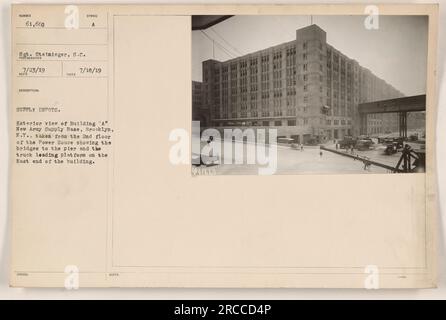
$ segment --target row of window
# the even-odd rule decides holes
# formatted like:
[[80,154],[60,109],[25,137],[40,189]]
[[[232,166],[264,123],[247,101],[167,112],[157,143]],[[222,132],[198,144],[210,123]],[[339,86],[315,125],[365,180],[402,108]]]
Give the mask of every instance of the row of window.
[[[288,81],[296,81],[297,77],[295,68],[286,69],[285,78]],[[272,72],[273,80],[283,79],[283,75],[282,70]],[[270,81],[270,73],[262,73],[260,77],[260,82],[266,82]],[[258,75],[252,75],[249,77],[250,83],[258,83]],[[247,77],[240,77],[239,80],[239,85],[247,85]],[[304,74],[300,77],[304,82],[308,82],[310,74]],[[228,81],[227,77],[222,79],[221,83],[223,87],[228,87]],[[231,86],[237,86],[237,78],[231,78]],[[219,89],[219,80],[214,83],[214,89]],[[319,81],[323,83],[323,77],[321,74],[317,75],[314,76],[318,76]],[[338,81],[334,81],[333,83],[335,87],[339,85]],[[347,86],[349,92],[351,92],[351,85]],[[329,79],[326,83],[332,83]],[[340,86],[343,88],[346,86]]]
[[[298,124],[296,120],[294,119],[290,119],[283,122],[280,120],[274,120],[271,124],[271,122],[267,120],[263,121],[259,121],[249,122],[250,126],[262,126],[266,127],[273,126],[279,127],[280,126],[297,126]],[[308,119],[306,118],[301,118],[303,119],[299,119],[299,125],[307,125],[308,123]],[[225,126],[226,124],[221,122],[220,126]]]
[[327,125],[331,125],[333,122],[333,125],[351,125],[351,120],[346,120],[344,119],[340,120],[336,119],[332,121],[331,119],[327,119],[326,122]]
[[[232,64],[230,67],[231,78],[237,77],[237,73],[239,70],[240,76],[247,76],[249,68],[250,74],[257,74],[258,72],[257,63],[253,64],[248,68],[245,62],[239,62],[240,66],[239,69],[237,64]],[[265,56],[267,57],[262,57],[261,68],[261,73],[269,72],[270,68],[269,60],[269,56]],[[282,60],[273,59],[272,70],[279,70],[283,68]],[[285,65],[287,68],[292,67],[296,67],[297,63],[296,59],[288,58],[284,61],[287,63]],[[228,71],[228,66],[222,66],[222,75],[223,79],[227,79]],[[219,78],[220,74],[219,68],[215,68],[214,71],[216,78]],[[303,62],[303,69],[305,72],[308,68],[308,62]],[[305,52],[302,56],[304,61],[308,60],[308,56]],[[323,59],[323,54],[319,55],[319,60],[322,61]],[[205,80],[209,79],[209,75],[205,74]],[[323,70],[321,63],[320,70]]]

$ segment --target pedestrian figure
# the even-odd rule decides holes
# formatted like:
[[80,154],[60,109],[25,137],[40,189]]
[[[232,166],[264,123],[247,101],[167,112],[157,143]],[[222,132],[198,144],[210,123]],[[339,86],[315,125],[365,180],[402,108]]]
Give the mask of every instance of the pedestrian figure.
[[364,165],[364,170],[368,170],[370,169],[371,163],[369,162],[367,158],[366,157],[363,161]]
[[323,153],[321,149],[320,154],[320,158],[322,158]]
[[304,147],[302,143],[300,146],[301,152],[304,150]]
[[370,171],[371,163],[367,161],[366,160],[364,170]]
[[214,140],[213,136],[209,136],[208,140],[207,141],[207,145],[208,145],[210,149],[210,154],[209,154],[212,158],[213,154],[213,144],[214,146],[213,141]]
[[336,148],[337,151],[339,147],[339,144],[337,142],[335,146]]
[[[209,136],[208,140],[206,142],[206,147],[210,149],[207,150],[209,150],[207,155],[202,155],[200,156],[201,160],[201,163],[207,166],[217,164],[220,160],[220,155],[217,150],[214,150],[214,138],[213,136]],[[204,156],[204,160],[203,162],[203,158]]]

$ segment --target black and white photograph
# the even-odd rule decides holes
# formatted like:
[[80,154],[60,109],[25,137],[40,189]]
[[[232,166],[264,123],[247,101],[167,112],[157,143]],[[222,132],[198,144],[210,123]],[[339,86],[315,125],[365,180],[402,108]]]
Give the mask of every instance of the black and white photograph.
[[287,174],[404,173],[425,172],[426,100],[428,16],[404,16],[378,15],[374,16],[310,15],[267,16],[257,15],[222,16],[192,16],[192,119],[193,137],[192,158],[193,170],[204,168],[216,175],[247,174]]

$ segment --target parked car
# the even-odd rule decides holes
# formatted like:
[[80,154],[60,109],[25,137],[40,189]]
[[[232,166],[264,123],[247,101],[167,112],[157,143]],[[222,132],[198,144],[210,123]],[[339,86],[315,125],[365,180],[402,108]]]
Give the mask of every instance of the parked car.
[[370,150],[374,148],[374,142],[370,138],[368,139],[360,139],[356,141],[355,149],[356,147],[356,149],[361,151]]
[[343,136],[345,137],[341,140],[339,142],[338,140],[339,148],[344,149],[350,149],[351,147],[356,145],[357,141],[358,140],[351,136]]
[[386,150],[385,148],[384,152],[386,155],[390,155],[394,154],[398,152],[397,143],[395,142],[391,142],[386,145]]

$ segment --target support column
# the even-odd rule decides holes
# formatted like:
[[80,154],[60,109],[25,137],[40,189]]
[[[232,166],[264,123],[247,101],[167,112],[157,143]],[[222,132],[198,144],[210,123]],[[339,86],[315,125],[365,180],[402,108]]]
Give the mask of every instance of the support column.
[[400,112],[399,115],[399,136],[405,138],[407,138],[407,112]]
[[407,138],[407,112],[404,112],[404,116],[403,117],[404,123],[403,130],[404,138]]
[[367,114],[360,114],[360,129],[359,131],[360,135],[367,135],[368,128],[367,127]]

